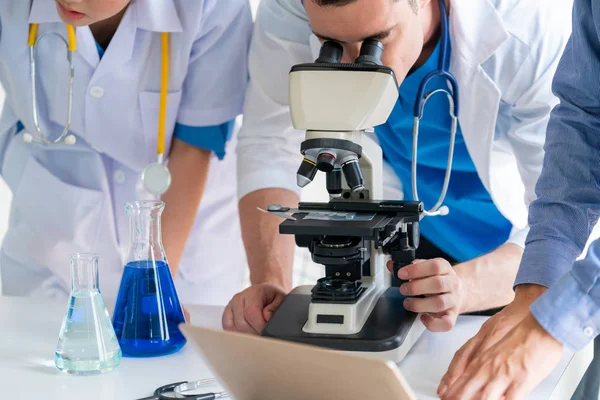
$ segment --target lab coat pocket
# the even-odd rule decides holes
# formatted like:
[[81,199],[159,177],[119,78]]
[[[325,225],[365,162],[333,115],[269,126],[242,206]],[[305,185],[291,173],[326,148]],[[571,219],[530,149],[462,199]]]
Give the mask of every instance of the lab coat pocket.
[[[147,91],[140,93],[139,97],[146,154],[148,163],[156,161],[156,154],[158,138],[158,127],[160,103],[160,93]],[[167,98],[167,114],[165,128],[165,155],[168,155],[171,144],[173,133],[182,96],[182,90],[168,93]]]
[[68,288],[69,276],[68,254],[79,252],[88,252],[107,253],[111,240],[103,240],[99,249],[99,239],[105,239],[111,219],[108,214],[106,197],[103,192],[71,185],[64,182],[39,163],[34,157],[30,156],[24,168],[22,177],[14,193],[11,225],[3,244],[3,250],[7,255],[19,264],[48,269],[57,276]]

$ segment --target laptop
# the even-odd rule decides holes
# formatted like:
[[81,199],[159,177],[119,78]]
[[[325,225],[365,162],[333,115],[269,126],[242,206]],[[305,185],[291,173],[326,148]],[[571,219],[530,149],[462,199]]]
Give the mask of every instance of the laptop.
[[389,400],[416,400],[416,397],[395,364],[389,361],[311,346],[262,337],[222,331],[181,324],[180,329],[189,341],[199,349],[206,363],[233,400],[333,400],[366,399]]

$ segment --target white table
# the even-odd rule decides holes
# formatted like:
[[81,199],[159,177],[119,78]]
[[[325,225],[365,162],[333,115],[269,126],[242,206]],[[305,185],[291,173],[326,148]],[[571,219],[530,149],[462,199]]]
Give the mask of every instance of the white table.
[[[186,380],[195,380],[213,376],[199,354],[192,345],[186,345],[179,353],[161,358],[141,359],[124,358],[118,368],[107,374],[88,377],[79,377],[62,374],[55,368],[53,358],[56,343],[66,304],[42,300],[0,297],[0,398],[25,400],[42,399],[130,400],[151,395],[155,388],[164,384]],[[400,369],[418,395],[419,399],[436,399],[435,390],[455,351],[478,330],[485,317],[461,317],[455,329],[450,333],[439,334],[427,333],[423,336],[400,365]],[[559,366],[531,395],[531,399],[542,399],[565,400],[569,399],[589,364],[593,353],[591,347],[575,355],[565,354]],[[220,329],[221,307],[189,307],[193,324]]]

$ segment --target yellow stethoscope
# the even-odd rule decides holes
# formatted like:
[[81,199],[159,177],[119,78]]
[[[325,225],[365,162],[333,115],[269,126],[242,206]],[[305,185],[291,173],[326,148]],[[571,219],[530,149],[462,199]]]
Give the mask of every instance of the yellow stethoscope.
[[[23,140],[28,143],[35,143],[50,145],[62,143],[72,145],[76,142],[75,135],[68,135],[71,123],[74,72],[73,55],[77,48],[75,29],[72,25],[66,24],[67,40],[62,36],[53,32],[47,34],[55,34],[64,41],[67,48],[67,57],[69,64],[68,103],[66,124],[61,135],[55,140],[48,140],[41,130],[38,117],[36,86],[36,46],[45,35],[37,36],[38,24],[30,24],[28,40],[30,64],[32,105],[32,111],[35,130],[35,136],[29,133],[23,134]],[[164,162],[165,130],[167,111],[167,101],[169,69],[169,33],[163,32],[161,36],[162,53],[161,60],[161,83],[158,127],[157,162],[152,163],[145,168],[142,174],[142,179],[144,186],[149,193],[159,196],[167,191],[171,183],[171,174]]]

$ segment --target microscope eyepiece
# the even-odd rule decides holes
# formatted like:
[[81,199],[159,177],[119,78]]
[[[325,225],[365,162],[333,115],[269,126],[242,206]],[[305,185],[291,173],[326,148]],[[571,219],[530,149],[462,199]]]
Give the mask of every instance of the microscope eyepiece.
[[336,42],[337,41],[327,40],[322,46],[320,50],[319,56],[315,62],[318,63],[326,63],[335,64],[340,63],[342,58],[343,52],[343,48],[340,43]]
[[360,52],[360,56],[354,61],[358,64],[379,65],[379,66],[383,65],[381,58],[383,54],[384,47],[382,43],[374,39],[368,39],[363,42]]

